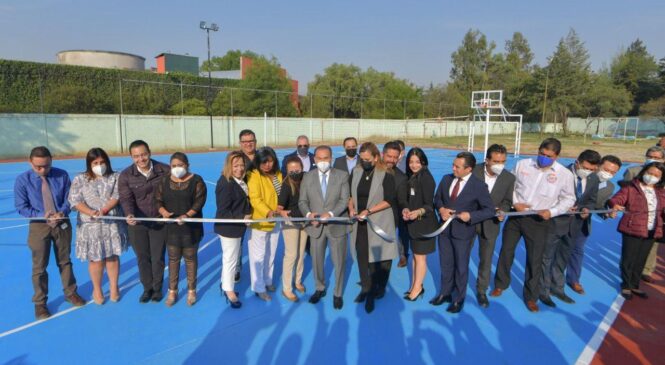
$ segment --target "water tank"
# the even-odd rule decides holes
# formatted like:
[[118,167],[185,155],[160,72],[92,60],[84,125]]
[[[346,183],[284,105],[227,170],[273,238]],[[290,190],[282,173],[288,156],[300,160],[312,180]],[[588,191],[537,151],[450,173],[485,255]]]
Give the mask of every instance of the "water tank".
[[131,70],[145,70],[145,58],[137,55],[127,53],[110,51],[90,50],[70,50],[57,53],[58,64],[85,66],[105,68],[109,68]]

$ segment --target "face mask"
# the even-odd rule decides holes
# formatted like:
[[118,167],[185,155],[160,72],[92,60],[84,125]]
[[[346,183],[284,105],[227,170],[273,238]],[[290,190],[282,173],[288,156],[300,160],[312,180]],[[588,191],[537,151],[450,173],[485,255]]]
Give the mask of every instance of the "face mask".
[[538,166],[542,168],[551,166],[554,163],[554,159],[551,158],[543,155],[538,155],[537,160],[537,162]]
[[648,174],[644,174],[642,179],[645,184],[649,185],[653,185],[657,184],[660,180],[660,179],[652,175]]
[[661,160],[655,159],[653,159],[647,158],[645,162],[645,165],[652,163],[659,162],[661,162]]
[[301,180],[303,176],[303,172],[291,172],[288,174],[289,178],[290,178],[295,181],[299,181]]
[[502,174],[500,173],[505,169],[505,164],[497,164],[490,166],[490,170],[496,175]]
[[361,165],[363,170],[367,172],[371,171],[374,167],[374,166],[371,161],[361,161]]
[[172,168],[171,171],[172,176],[173,176],[179,179],[183,177],[187,172],[187,170],[183,167],[178,166]]
[[100,177],[104,175],[106,171],[106,165],[104,164],[100,165],[97,165],[92,167],[92,171],[95,175],[100,176]]
[[329,170],[330,166],[330,163],[327,161],[319,161],[321,162],[317,162],[316,165],[318,169],[321,173],[325,173]]
[[600,182],[604,182],[608,181],[614,177],[613,174],[603,170],[600,170],[597,175],[600,181]]
[[577,176],[583,179],[587,178],[592,172],[591,170],[583,169],[576,169],[576,172]]
[[308,147],[297,147],[297,152],[300,156],[304,156],[308,154]]
[[355,149],[347,149],[345,150],[346,156],[348,156],[350,158],[354,158],[356,156],[357,152],[357,150]]

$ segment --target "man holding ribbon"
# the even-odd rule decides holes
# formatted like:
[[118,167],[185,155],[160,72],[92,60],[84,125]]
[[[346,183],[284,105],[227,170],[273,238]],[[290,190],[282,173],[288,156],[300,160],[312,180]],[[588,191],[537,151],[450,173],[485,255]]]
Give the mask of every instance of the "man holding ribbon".
[[542,273],[542,262],[549,225],[548,220],[565,213],[574,206],[576,199],[574,190],[575,179],[571,171],[556,161],[561,151],[561,142],[554,138],[547,138],[541,142],[537,158],[523,159],[517,163],[514,173],[516,179],[513,197],[513,209],[517,212],[525,213],[525,215],[513,216],[508,218],[503,229],[502,244],[495,276],[495,287],[490,295],[497,298],[510,284],[510,274],[517,244],[523,236],[527,252],[523,295],[523,299],[529,311],[537,313],[539,309],[537,303],[540,291],[539,285]]

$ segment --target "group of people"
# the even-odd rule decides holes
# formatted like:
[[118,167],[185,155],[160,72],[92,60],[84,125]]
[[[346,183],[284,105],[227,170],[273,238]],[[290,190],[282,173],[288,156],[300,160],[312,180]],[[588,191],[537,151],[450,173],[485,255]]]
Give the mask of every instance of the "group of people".
[[[295,150],[279,161],[272,147],[257,148],[255,132],[244,130],[239,135],[240,150],[228,153],[215,188],[216,218],[233,220],[213,224],[222,247],[221,293],[232,309],[243,306],[234,285],[240,280],[243,244],[248,254],[251,289],[260,300],[270,301],[275,290],[274,266],[280,233],[284,244],[280,295],[295,303],[307,291],[303,283],[304,258],[309,252],[315,286],[308,302],[316,304],[326,296],[325,256],[327,248],[334,267],[333,308],[342,309],[348,245],[358,268],[361,289],[353,302],[363,303],[367,314],[375,310],[375,303],[385,295],[394,259],[399,267],[406,267],[411,253],[412,277],[403,299],[413,302],[424,296],[427,256],[438,249],[441,277],[439,290],[429,303],[436,306],[448,303],[447,312],[459,313],[464,307],[472,247],[477,237],[480,250],[475,296],[480,307],[488,307],[493,254],[499,232],[504,232],[490,297],[498,297],[509,287],[517,243],[523,238],[527,249],[523,296],[527,310],[538,312],[538,302],[554,307],[552,296],[566,303],[575,303],[564,291],[566,284],[578,294],[585,294],[580,282],[585,243],[591,232],[591,211],[609,208],[601,218],[613,218],[622,210],[621,294],[627,299],[648,296],[638,285],[650,275],[644,271],[655,242],[663,236],[665,201],[665,152],[659,145],[648,149],[646,164],[629,169],[618,193],[611,181],[622,165],[620,158],[590,150],[583,151],[575,162],[565,167],[558,162],[562,144],[554,137],[543,140],[536,157],[519,160],[513,172],[506,170],[507,149],[499,144],[490,146],[481,164],[470,151],[456,154],[451,171],[436,185],[424,150],[415,146],[407,152],[403,141],[387,141],[380,152],[376,144],[349,137],[343,141],[345,155],[333,160],[332,148],[320,145],[311,152],[308,136],[298,136]],[[68,214],[76,210],[76,257],[88,263],[95,303],[103,305],[102,279],[105,268],[109,283],[109,300],[120,300],[118,284],[120,256],[132,244],[143,289],[139,302],[162,301],[166,254],[169,278],[165,304],[172,307],[178,300],[179,268],[184,258],[187,280],[186,305],[196,304],[198,249],[204,233],[203,223],[186,218],[201,218],[207,195],[206,182],[191,171],[187,154],[175,152],[167,164],[152,159],[149,144],[139,139],[128,146],[133,163],[121,172],[114,171],[107,153],[96,147],[86,154],[86,170],[71,181],[65,171],[52,166],[52,155],[46,147],[34,147],[29,158],[31,169],[20,175],[15,182],[15,205],[20,215],[30,219],[28,244],[32,252],[32,276],[36,319],[47,319],[48,276],[46,270],[53,245],[66,300],[79,307],[86,303],[78,294],[70,257],[72,229]],[[153,218],[170,218],[168,223]]]

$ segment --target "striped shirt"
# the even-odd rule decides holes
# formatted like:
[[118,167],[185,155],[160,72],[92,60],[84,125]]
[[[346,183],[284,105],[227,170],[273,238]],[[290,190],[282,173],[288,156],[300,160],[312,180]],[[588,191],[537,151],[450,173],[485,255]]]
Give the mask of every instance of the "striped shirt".
[[281,189],[281,185],[282,185],[277,176],[278,175],[274,175],[272,179],[272,183],[278,196],[280,195]]

